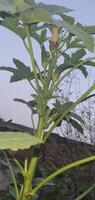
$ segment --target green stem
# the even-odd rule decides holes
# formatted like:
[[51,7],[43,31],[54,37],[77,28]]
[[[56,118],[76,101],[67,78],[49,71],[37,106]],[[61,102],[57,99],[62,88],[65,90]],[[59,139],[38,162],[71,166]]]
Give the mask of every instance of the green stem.
[[24,174],[24,169],[23,168],[17,159],[14,158],[13,161],[15,162],[19,169],[22,175],[24,176],[25,172]]
[[41,83],[43,84],[44,80],[43,79],[42,73],[39,66],[38,65],[37,63],[37,68],[39,75]]
[[67,74],[68,75],[80,66],[84,64],[87,64],[85,63],[91,60],[95,59],[95,57],[91,57],[93,58],[89,58],[83,61],[76,65],[65,73],[66,74],[62,76],[57,82],[54,86],[55,87],[51,88],[53,93],[53,91],[54,91],[63,80],[66,76],[67,78]]
[[70,106],[69,107],[58,119],[50,129],[47,134],[44,141],[46,141],[49,136],[53,130],[61,121],[70,111],[83,101],[83,98],[84,100],[86,96],[87,97],[95,88],[95,82],[81,97],[74,103]]
[[65,166],[58,170],[53,173],[46,178],[37,185],[32,191],[29,195],[34,196],[39,189],[40,189],[50,181],[57,176],[62,173],[73,168],[86,163],[90,162],[95,160],[95,156],[91,156],[89,157],[88,157],[84,159],[82,159],[78,161],[72,163],[66,166]]
[[[28,43],[29,49],[28,47],[28,52],[30,56],[33,69],[35,80],[36,84],[37,92],[39,99],[39,103],[40,101],[40,91],[38,77],[36,67],[36,65],[35,61],[34,56],[32,45],[30,33],[28,25],[26,25],[25,28],[27,36]],[[40,108],[38,105],[38,110],[40,110]]]
[[76,198],[75,200],[81,200],[85,197],[94,189],[95,189],[95,184],[92,185],[92,186],[88,188],[85,192]]
[[29,49],[28,50],[31,60],[31,61],[33,68],[35,78],[36,82],[36,87],[38,88],[39,87],[38,78],[37,74],[35,61],[34,56],[32,45],[31,38],[29,30],[29,27],[27,26],[25,26],[27,37]]
[[[30,159],[29,167],[24,177],[24,182],[22,194],[20,198],[20,200],[28,200],[31,198],[28,196],[28,192],[29,194],[32,188],[32,184],[36,168],[38,160],[38,158],[39,157],[35,156],[35,152],[33,157],[32,155],[31,161]],[[39,117],[39,119],[37,131],[37,137],[42,138],[43,138],[43,122],[42,117]]]
[[32,84],[30,80],[29,83],[36,93],[37,93],[37,91],[34,85],[33,86],[33,82]]
[[[31,117],[33,129],[33,133],[35,136],[35,126],[33,116],[33,111],[31,109]],[[32,134],[32,133],[31,132],[31,134]]]
[[38,138],[43,139],[44,134],[43,125],[43,117],[41,116],[39,116],[39,120],[37,130],[37,136]]
[[30,162],[28,170],[25,176],[24,177],[24,184],[22,194],[20,198],[20,200],[29,200],[30,198],[30,197],[26,195],[31,191],[32,185],[32,180],[33,180],[36,167],[38,160],[38,158],[36,157],[32,157]]
[[8,166],[10,170],[13,182],[16,196],[16,200],[20,199],[19,198],[19,192],[16,179],[12,166],[9,160],[5,151],[3,151],[5,157],[8,164]]
[[[30,161],[28,170],[27,171],[24,176],[24,182],[22,192],[20,198],[20,200],[29,200],[30,198],[30,197],[26,195],[31,191],[32,187],[32,184],[36,168],[38,160],[38,157],[34,155],[36,154],[34,152],[33,154]],[[38,78],[36,66],[33,50],[32,45],[31,38],[28,25],[26,25],[25,28],[27,36],[28,44],[28,52],[30,56],[33,69],[35,81],[37,90],[38,98],[39,98],[38,105],[38,110],[41,112],[40,104],[41,106],[40,97],[40,91]],[[39,137],[41,137],[40,133],[42,133],[42,121],[41,119],[37,130],[37,137],[41,138]]]
[[44,92],[47,93],[47,72],[46,74],[47,68],[44,68],[44,80],[43,84]]

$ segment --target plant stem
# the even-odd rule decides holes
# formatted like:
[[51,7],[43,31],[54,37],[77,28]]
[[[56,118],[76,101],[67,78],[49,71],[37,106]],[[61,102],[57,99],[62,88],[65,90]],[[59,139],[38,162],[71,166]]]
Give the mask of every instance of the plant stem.
[[[36,83],[37,92],[39,101],[39,103],[40,105],[40,93],[39,84],[37,72],[36,67],[36,63],[35,62],[34,55],[32,45],[31,38],[28,25],[26,25],[25,28],[27,36],[28,44],[28,48],[29,46],[28,51],[28,52],[30,56],[33,69],[35,81]],[[41,110],[39,105],[38,106],[38,110]]]
[[76,200],[81,200],[88,195],[91,191],[95,189],[95,183],[90,187],[82,194],[75,199]]
[[[33,111],[31,109],[31,117],[33,129],[33,133],[35,136],[35,126],[33,116]],[[31,134],[32,134],[32,133],[31,132]]]
[[[37,72],[35,60],[32,46],[31,38],[28,25],[25,25],[26,35],[27,33],[28,47],[25,49],[27,49],[30,56],[33,69],[34,75],[37,91],[36,90],[38,97],[38,106],[39,114],[38,112],[39,117],[38,126],[36,134],[38,138],[43,138],[44,133],[43,128],[43,117],[40,116],[42,116],[41,111],[41,99],[39,83]],[[38,160],[38,156],[35,155],[35,146],[34,148],[33,155],[31,157],[30,161],[29,166],[24,176],[24,181],[23,188],[21,192],[21,195],[19,200],[28,200],[32,197],[31,196],[27,195],[31,192],[33,180],[37,164]],[[31,86],[33,87],[32,84]],[[41,74],[40,75],[41,77]]]
[[44,137],[43,133],[44,135],[43,126],[43,117],[41,116],[39,116],[39,120],[37,130],[37,136],[39,139],[43,139],[43,135]]
[[[36,155],[32,156],[30,161],[28,170],[24,177],[24,182],[22,194],[20,198],[20,200],[29,200],[31,196],[27,195],[30,193],[32,186],[32,184],[36,168],[38,160],[38,156],[34,156]],[[37,133],[36,133],[38,138],[43,138],[44,134],[43,129],[43,120],[40,116],[39,119],[37,131]]]
[[88,157],[84,159],[82,159],[80,160],[69,164],[56,171],[50,175],[42,181],[34,188],[30,194],[32,195],[30,196],[34,196],[39,189],[41,188],[54,178],[60,174],[77,166],[90,162],[95,160],[95,156],[92,156]]
[[[29,165],[29,167],[24,177],[24,182],[22,194],[20,198],[20,200],[29,200],[31,196],[27,195],[30,193],[32,186],[32,184],[36,168],[38,160],[38,156],[35,156],[35,151],[34,154],[31,158]],[[38,126],[37,130],[37,134],[36,132],[38,138],[43,138],[43,122],[42,118],[39,118]]]
[[37,157],[32,157],[30,162],[28,170],[25,176],[24,177],[24,184],[22,194],[20,198],[20,200],[29,200],[30,198],[30,197],[26,195],[31,191],[32,186],[32,182],[34,175],[37,163],[38,159]]
[[29,83],[34,90],[36,93],[37,91],[35,87],[31,82],[30,80]]
[[50,129],[47,134],[44,140],[44,143],[46,141],[53,130],[61,121],[64,117],[66,117],[67,114],[74,108],[83,101],[83,98],[84,100],[86,96],[87,97],[95,88],[95,82],[82,96],[74,103],[70,105],[72,106],[69,106],[69,107],[58,119]]
[[87,63],[89,61],[95,59],[95,57],[91,57],[93,58],[89,58],[83,61],[76,65],[65,73],[65,75],[64,75],[57,81],[53,87],[54,88],[50,88],[52,89],[52,93],[54,91],[63,80],[63,79],[69,75],[69,74],[82,65]]
[[19,199],[19,192],[17,184],[17,182],[13,169],[11,164],[9,160],[5,151],[3,151],[5,157],[8,164],[8,166],[10,170],[13,182],[15,191],[16,199],[17,200]]

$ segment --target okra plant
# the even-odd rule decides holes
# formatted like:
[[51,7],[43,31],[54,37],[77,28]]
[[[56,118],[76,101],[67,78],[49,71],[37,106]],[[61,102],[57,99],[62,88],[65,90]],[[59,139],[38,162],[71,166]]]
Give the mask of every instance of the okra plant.
[[[95,155],[72,163],[59,169],[41,181],[36,185],[33,184],[36,170],[39,159],[39,155],[53,130],[61,124],[63,120],[67,121],[69,123],[81,133],[83,133],[84,120],[74,112],[74,108],[83,101],[89,98],[89,94],[95,89],[95,83],[78,99],[74,102],[64,102],[62,105],[59,100],[59,96],[56,95],[56,90],[62,81],[71,73],[75,70],[80,71],[86,79],[88,73],[86,67],[95,67],[94,57],[86,58],[85,60],[86,50],[93,52],[94,48],[94,40],[92,35],[95,33],[95,26],[83,26],[79,23],[75,24],[75,19],[65,14],[72,11],[72,10],[63,6],[49,5],[42,3],[35,3],[34,0],[0,0],[0,25],[10,30],[19,36],[22,40],[31,61],[31,66],[28,66],[16,58],[13,58],[14,67],[7,66],[1,66],[0,70],[5,70],[12,73],[10,80],[11,83],[26,79],[31,86],[31,98],[29,102],[22,99],[16,99],[14,100],[26,104],[31,110],[32,130],[31,134],[18,132],[13,133],[9,132],[5,133],[0,131],[0,149],[3,150],[10,149],[14,151],[31,148],[31,155],[29,160],[26,158],[23,166],[18,160],[14,160],[21,173],[23,180],[19,187],[18,185],[16,177],[11,164],[5,152],[5,156],[10,169],[13,181],[15,193],[14,200],[31,200],[35,198],[41,188],[55,177],[62,173],[79,165],[95,160]],[[33,40],[35,40],[39,45],[40,52],[39,59],[41,58],[41,67],[34,55]],[[78,198],[76,200],[84,198],[88,193],[95,185]],[[35,127],[34,115],[36,114],[38,117],[37,127]],[[58,15],[58,19],[54,17]],[[53,105],[51,107],[49,102]]]

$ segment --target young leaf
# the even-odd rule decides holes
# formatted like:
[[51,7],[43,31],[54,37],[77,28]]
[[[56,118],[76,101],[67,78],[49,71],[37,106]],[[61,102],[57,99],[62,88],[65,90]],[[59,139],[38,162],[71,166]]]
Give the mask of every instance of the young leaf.
[[11,132],[0,132],[0,148],[1,150],[10,149],[16,151],[20,149],[27,149],[31,147],[32,146],[33,146],[43,143],[41,142],[43,141],[38,138],[32,135],[26,133],[16,132],[15,133]]
[[[57,126],[60,126],[63,120],[67,121],[67,122],[72,124],[72,126],[80,132],[83,133],[83,129],[81,125],[82,124],[84,123],[84,120],[78,115],[72,112],[69,112],[71,113],[67,113],[69,114],[63,118]],[[61,116],[73,103],[74,102],[69,102],[62,104],[64,105],[59,104],[61,103],[57,101],[55,105],[55,108],[53,108],[53,114],[56,114],[54,118],[55,118],[54,121],[56,121],[60,115]]]
[[70,32],[75,35],[80,39],[81,39],[86,47],[89,51],[93,51],[94,49],[94,41],[93,37],[86,32],[85,33],[84,28],[80,27],[77,25],[72,25],[66,21],[64,19],[63,21],[59,20],[54,20],[55,25],[59,27],[63,27]]
[[12,14],[16,12],[15,1],[16,0],[0,0],[0,13],[2,11],[10,13],[12,13]]
[[34,0],[25,0],[25,3],[26,1],[29,5],[30,4],[34,6],[35,4]]
[[50,57],[49,52],[47,52],[44,45],[42,43],[41,50],[41,54],[42,66],[46,69],[47,66],[49,62],[49,55]]
[[61,103],[57,101],[55,105],[56,109],[58,113],[59,114],[63,114],[63,112],[65,112],[73,103],[74,102],[69,102],[62,104],[64,105],[60,104]]
[[[65,10],[64,7],[57,7],[52,5],[48,5],[42,4],[42,3],[35,6],[34,7],[31,13],[28,9],[28,8],[32,7],[31,6],[23,0],[15,2],[17,1],[13,0],[15,1],[9,0],[10,1],[4,0],[5,1],[0,0],[0,11],[3,11],[11,13],[21,12],[20,17],[21,20],[25,23],[29,24],[34,23],[38,23],[43,22],[48,24],[52,24],[57,26],[59,27],[63,27],[70,32],[75,35],[80,39],[81,39],[86,47],[89,51],[93,51],[94,49],[94,41],[92,37],[84,30],[84,27],[77,25],[72,25],[71,22],[69,22],[65,20],[56,20],[51,16],[55,14],[60,15],[65,12],[66,12],[66,8]],[[67,12],[70,11],[72,10],[67,10]],[[23,11],[25,12],[22,12]]]
[[74,36],[73,34],[72,41],[69,42],[68,48],[79,48],[83,49],[86,48],[84,44],[82,44],[80,39],[76,37],[75,38],[75,34]]
[[[55,71],[52,73],[52,80],[57,81],[59,78],[62,72],[64,72],[66,70],[74,67],[74,65],[68,64],[69,65],[61,64],[60,66],[56,67]],[[85,78],[87,77],[88,73],[85,67],[84,66],[80,66],[78,69],[81,71]]]
[[23,39],[26,37],[26,34],[24,30],[20,25],[19,27],[19,22],[17,17],[6,17],[2,22],[1,20],[1,25],[7,28],[15,33]]
[[37,113],[37,102],[33,100],[29,101],[26,101],[22,99],[15,98],[14,101],[19,102],[25,104],[32,110],[33,114]]
[[70,112],[69,116],[72,118],[73,118],[83,124],[84,124],[84,120],[81,118],[83,117],[81,117],[75,113],[71,112]]
[[70,23],[70,24],[74,24],[75,20],[74,18],[70,16],[64,15],[60,14],[62,15],[60,15],[62,19]]
[[20,14],[20,18],[24,23],[29,24],[34,23],[38,23],[43,22],[49,24],[53,24],[53,19],[49,14],[44,8],[35,8],[31,11],[33,12],[28,11],[28,10]]
[[74,119],[70,119],[70,122],[74,128],[78,130],[79,132],[83,134],[83,129],[81,125],[75,120]]
[[82,73],[83,74],[86,79],[88,75],[88,73],[85,67],[84,66],[80,66],[79,68]]
[[88,61],[85,65],[93,67],[95,67],[95,62],[91,61]]
[[57,81],[59,78],[61,74],[64,70],[64,69],[63,65],[60,65],[60,66],[56,68],[54,72],[52,74],[52,79],[53,81]]
[[[32,1],[30,5],[30,1],[29,3],[28,0],[27,1],[23,0],[0,0],[0,13],[2,11],[13,14],[20,12],[22,12],[26,10],[31,8],[32,6]],[[33,3],[34,5],[34,2]]]
[[[46,36],[47,30],[46,29],[42,30],[40,34],[36,33],[37,32],[33,33],[35,32],[31,33],[31,35],[35,40],[39,42],[40,45],[44,43],[46,41],[47,41],[48,38]],[[32,27],[32,26],[31,25],[31,27]]]
[[49,6],[49,4],[39,3],[37,4],[36,4],[38,8],[42,8],[46,9],[51,16],[54,15],[60,15],[64,13],[67,13],[73,11],[72,9],[67,8],[63,6],[54,5],[50,4]]
[[75,64],[77,64],[79,60],[85,56],[86,55],[86,51],[84,49],[80,49],[78,50],[74,53],[72,53],[70,61],[70,63]]
[[14,82],[24,80],[22,79],[26,79],[30,81],[30,80],[34,79],[34,74],[35,73],[31,72],[30,67],[26,66],[25,64],[20,61],[16,59],[13,59],[13,61],[16,66],[16,68],[8,67],[3,67],[5,66],[1,67],[0,66],[0,70],[3,70],[8,71],[13,73],[13,75],[11,77],[10,82]]
[[95,35],[95,26],[85,26],[84,28],[87,33]]

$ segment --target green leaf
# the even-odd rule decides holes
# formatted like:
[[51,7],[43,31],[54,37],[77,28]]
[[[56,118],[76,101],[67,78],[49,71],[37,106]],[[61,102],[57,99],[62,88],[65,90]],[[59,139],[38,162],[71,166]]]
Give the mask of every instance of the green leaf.
[[77,25],[73,25],[68,22],[69,21],[63,20],[64,21],[59,20],[55,20],[48,11],[48,10],[43,7],[37,7],[36,9],[35,7],[31,13],[27,11],[27,14],[26,12],[21,14],[21,19],[26,23],[31,24],[29,23],[34,23],[43,22],[49,24],[53,24],[57,26],[62,28],[63,27],[70,32],[75,35],[80,39],[81,39],[86,47],[89,51],[93,51],[94,49],[94,40],[91,35],[89,35],[86,31],[85,33],[84,28],[80,27]]
[[[67,70],[74,67],[74,65],[78,64],[82,62],[82,60],[79,60],[86,55],[86,53],[84,49],[79,49],[81,50],[78,50],[74,53],[71,54],[71,59],[70,56],[68,54],[64,53],[62,53],[62,55],[64,58],[64,63],[56,67],[55,71],[53,71],[52,78],[53,80],[57,81],[59,78],[61,74],[62,73],[66,70]],[[82,66],[81,64],[78,68],[83,74],[85,78],[87,77],[88,73],[86,69],[83,65],[82,63]],[[89,64],[90,62],[88,61],[87,63]],[[85,66],[87,64],[85,63],[84,63]],[[92,64],[94,63],[93,61]]]
[[41,50],[41,55],[42,65],[45,69],[46,68],[49,62],[49,56],[50,58],[49,52],[47,52],[44,45],[42,43]]
[[83,26],[82,24],[78,23],[77,22],[77,26],[83,29],[83,30],[91,35],[92,33],[92,35],[95,34],[95,26]]
[[87,48],[83,45],[85,44],[82,44],[80,39],[76,37],[75,38],[75,34],[72,38],[72,39],[69,43],[68,48],[83,48],[81,49]]
[[86,32],[87,30],[87,33],[91,34],[95,34],[95,26],[85,26],[84,28]]
[[39,35],[37,32],[35,32],[31,33],[31,35],[35,40],[39,42],[40,45],[47,41],[48,37],[47,39],[46,33],[47,35],[47,30],[45,28],[44,31],[43,29]]
[[[70,112],[71,113],[67,113],[69,114],[63,118],[57,126],[60,126],[63,120],[67,121],[67,123],[71,123],[73,127],[79,131],[79,132],[83,133],[83,129],[81,125],[82,124],[84,124],[84,120],[78,115],[76,113]],[[56,123],[56,121],[60,115],[61,116],[66,110],[70,109],[69,108],[73,103],[74,102],[69,102],[62,104],[64,105],[60,104],[61,103],[57,101],[55,105],[55,108],[53,108],[53,113],[51,113],[55,115],[53,116],[56,116],[54,120]]]
[[24,11],[31,8],[35,6],[35,7],[41,9],[39,8],[46,9],[49,13],[49,14],[53,15],[55,14],[57,15],[65,13],[72,11],[72,9],[69,9],[63,6],[52,5],[48,5],[43,3],[36,4],[36,7],[35,4],[34,0],[0,0],[0,11],[3,11],[8,12],[13,14],[15,13]]
[[88,50],[92,52],[94,49],[94,41],[93,37],[86,32],[85,33],[84,28],[80,27],[77,25],[72,25],[66,21],[64,19],[63,21],[59,20],[54,20],[55,25],[59,27],[63,27],[70,32],[75,35],[80,39],[81,39]]
[[10,149],[16,151],[20,149],[27,149],[31,147],[32,146],[37,145],[42,143],[42,141],[38,138],[32,135],[26,133],[16,132],[15,133],[11,132],[0,132],[0,148],[1,150]]
[[62,56],[64,57],[64,65],[69,65],[70,63],[70,55],[64,52],[62,52]]
[[22,12],[26,10],[31,8],[32,3],[31,1],[31,6],[29,2],[28,4],[28,1],[22,0],[15,0],[15,4],[17,12]]
[[25,2],[27,2],[29,4],[35,5],[35,4],[34,0],[25,0]]
[[33,12],[31,12],[27,10],[27,11],[20,14],[20,18],[23,22],[28,24],[42,22],[49,24],[53,24],[53,19],[49,14],[44,8],[35,8],[31,11]]
[[67,13],[73,11],[72,9],[67,8],[63,6],[54,5],[50,4],[49,6],[49,4],[39,3],[35,5],[37,5],[37,7],[42,8],[47,10],[50,15],[60,15],[64,13]]
[[83,74],[86,79],[88,75],[88,73],[85,67],[84,66],[80,66],[79,68],[82,73]]
[[76,49],[81,48],[86,48],[85,45],[81,44],[83,43],[78,43],[74,44],[72,43],[74,42],[70,43],[69,48],[78,48]]
[[[61,73],[65,72],[64,71],[74,67],[74,65],[69,65],[71,64],[66,65],[64,64],[60,64],[62,65],[58,66],[52,74],[52,80],[57,81],[61,75]],[[88,76],[88,73],[85,67],[84,66],[80,66],[78,69],[81,71],[85,78]]]
[[[65,6],[48,5],[42,4],[44,3],[36,4],[35,6],[31,7],[30,3],[28,3],[23,0],[17,0],[19,1],[13,0],[15,1],[9,0],[0,0],[0,11],[8,12],[13,14],[17,12],[21,12],[20,17],[20,18],[23,22],[28,24],[42,22],[49,24],[51,24],[55,25],[59,27],[63,27],[70,32],[75,35],[80,39],[81,39],[86,47],[89,51],[93,51],[94,49],[94,41],[92,37],[86,32],[84,27],[83,26],[79,24],[75,25],[72,25],[70,20],[68,21],[67,19],[62,21],[63,20],[56,20],[51,16],[54,15],[60,15],[64,13],[65,12],[71,11],[71,10],[64,7]],[[30,9],[28,8],[33,8],[32,12],[28,10]],[[23,11],[25,12],[22,12]]]
[[0,12],[3,11],[7,12],[12,13],[12,14],[16,12],[15,0],[0,0]]
[[[32,1],[30,5],[30,1],[29,3],[28,0],[27,1],[23,0],[0,0],[0,13],[2,11],[7,12],[13,14],[20,12],[22,12],[32,7]],[[34,6],[34,1],[33,4]]]
[[58,15],[62,13],[64,13],[65,9],[65,7],[63,6],[50,5],[46,5],[42,3],[38,4],[36,4],[36,5],[32,11],[33,12],[28,11],[28,10],[23,13],[21,13],[20,17],[23,22],[26,23],[30,24],[33,23],[43,22],[49,24],[56,24],[56,22],[52,17],[52,15],[56,15],[56,14]]
[[1,21],[1,25],[7,28],[15,33],[23,39],[26,37],[26,34],[24,30],[20,25],[19,27],[19,21],[17,17],[6,17],[5,20]]
[[62,104],[61,105],[59,101],[56,101],[55,108],[56,106],[57,113],[62,114],[64,113],[62,112],[65,112],[73,103],[74,102],[69,102]]
[[19,102],[25,104],[32,110],[33,114],[37,113],[37,102],[33,100],[29,101],[26,101],[22,99],[15,98],[14,101]]
[[53,81],[57,81],[58,80],[60,76],[63,71],[63,65],[62,65],[58,67],[57,67],[53,73],[52,74],[52,79]]
[[75,64],[77,64],[79,60],[85,56],[86,55],[86,51],[84,49],[80,49],[78,50],[74,53],[72,53],[70,61],[70,63]]
[[60,14],[62,15],[60,15],[62,19],[70,23],[70,24],[74,24],[75,20],[74,18],[70,16],[64,15]]
[[84,120],[81,118],[83,117],[81,117],[75,113],[71,112],[70,112],[69,116],[72,118],[76,119],[78,121],[83,124],[84,124]]
[[89,61],[84,65],[95,67],[95,62],[91,61]]
[[[80,49],[78,50],[74,53],[71,54],[71,58],[69,59],[68,60],[68,64],[66,69],[71,68],[76,64],[80,63],[81,60],[79,59],[81,59],[86,55],[86,51],[84,49]],[[88,73],[85,67],[83,66],[79,66],[79,68],[78,68],[83,74],[85,78],[87,77]],[[69,64],[69,68],[68,66]]]
[[61,73],[65,72],[64,71],[73,67],[73,65],[69,65],[61,64],[60,66],[56,67],[55,71],[53,71],[52,75],[52,79],[53,81],[57,81],[61,75]]
[[69,109],[65,109],[67,110],[61,114],[55,122],[48,132],[48,133],[45,138],[45,142],[46,141],[51,133],[54,129],[56,127],[57,127],[60,122],[69,114],[72,109],[73,109],[83,101],[95,88],[95,83],[93,84],[92,85],[80,98],[78,98],[74,103],[70,104],[72,105],[67,108]]
[[70,119],[70,122],[74,128],[78,130],[79,132],[83,134],[83,128],[82,127],[76,120]]
[[13,59],[13,61],[16,66],[16,68],[8,67],[3,67],[5,66],[1,67],[0,66],[0,70],[3,70],[8,71],[13,73],[13,75],[11,77],[10,82],[14,82],[24,80],[22,79],[26,79],[30,81],[30,80],[34,79],[34,74],[35,73],[31,72],[30,67],[28,67],[23,63],[20,61],[16,59]]
[[59,78],[62,72],[65,72],[63,71],[73,67],[70,63],[70,56],[67,54],[63,52],[62,51],[62,55],[64,58],[64,64],[62,64],[56,67],[55,70],[54,72],[53,70],[52,76],[52,80],[57,81]]

